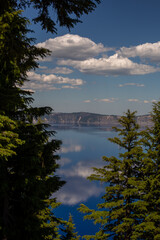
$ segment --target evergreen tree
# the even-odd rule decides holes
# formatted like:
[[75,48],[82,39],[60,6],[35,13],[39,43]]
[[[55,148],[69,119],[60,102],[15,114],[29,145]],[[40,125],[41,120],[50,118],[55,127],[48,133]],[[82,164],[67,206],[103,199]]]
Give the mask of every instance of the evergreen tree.
[[75,231],[75,224],[73,222],[72,217],[70,214],[68,222],[65,223],[64,229],[62,229],[62,233],[63,231],[65,235],[63,235],[61,236],[61,240],[79,240],[80,238]]
[[50,198],[52,199],[49,199],[45,200],[46,205],[43,209],[39,211],[38,217],[41,221],[41,233],[42,239],[48,240],[52,239],[56,240],[60,240],[60,225],[61,227],[64,223],[64,220],[61,219],[54,216],[53,211],[54,213],[55,208],[56,208],[61,204],[56,202],[56,199]]
[[[27,109],[30,108],[30,117],[31,115],[31,107],[30,105],[33,101],[32,95],[30,92],[22,90],[21,88],[27,79],[27,72],[34,69],[38,67],[37,60],[38,57],[45,57],[50,52],[43,48],[36,48],[33,44],[33,39],[26,36],[31,31],[27,29],[28,20],[20,15],[22,11],[15,11],[10,9],[4,13],[0,15],[0,113],[11,117],[15,119],[20,119],[20,114],[22,114],[22,120],[26,118],[27,114]],[[41,114],[51,110],[50,109],[44,108],[43,113],[41,108]]]
[[[31,92],[22,90],[23,85],[27,79],[27,72],[38,67],[37,61],[39,57],[44,57],[49,54],[49,50],[34,47],[34,39],[28,38],[27,34],[31,31],[27,29],[28,20],[21,16],[21,9],[31,5],[38,10],[38,15],[33,21],[40,22],[47,31],[56,32],[56,24],[54,20],[54,16],[50,17],[49,13],[50,7],[56,12],[57,20],[61,26],[72,27],[78,22],[81,15],[92,11],[100,1],[98,0],[93,1],[89,0],[85,1],[80,0],[76,1],[48,1],[44,0],[40,1],[24,0],[2,0],[0,3],[0,114],[3,116],[0,120],[0,169],[2,173],[3,171],[0,192],[0,239],[14,240],[15,239],[33,240],[50,239],[59,239],[58,228],[61,221],[54,216],[53,210],[58,204],[56,201],[51,199],[52,194],[56,191],[64,184],[55,173],[58,166],[56,161],[60,158],[56,153],[60,146],[60,141],[54,140],[54,132],[46,130],[47,125],[38,120],[42,115],[50,113],[52,109],[48,107],[40,108],[33,108],[31,105],[33,101]],[[7,119],[9,126],[5,123],[4,119]]]
[[8,161],[8,158],[14,155],[16,155],[16,151],[15,149],[20,145],[24,144],[24,142],[20,140],[18,134],[15,132],[14,131],[16,127],[16,122],[10,119],[6,116],[4,116],[0,115],[0,157],[2,158],[6,161]]
[[145,139],[144,144],[145,150],[147,154],[148,160],[148,164],[146,164],[144,169],[145,173],[145,177],[143,183],[143,188],[141,189],[142,193],[143,205],[146,206],[145,210],[144,221],[136,227],[135,232],[135,239],[157,240],[160,239],[160,213],[159,215],[160,209],[160,102],[158,102],[153,104],[153,109],[151,115],[152,117],[153,127],[144,132]]
[[24,9],[27,7],[33,7],[38,13],[33,20],[35,23],[40,22],[41,26],[42,24],[42,29],[45,29],[50,32],[54,33],[58,32],[56,27],[57,23],[62,27],[66,27],[69,29],[73,28],[77,23],[81,22],[80,18],[83,14],[87,14],[93,11],[96,7],[101,1],[102,0],[66,0],[60,0],[62,1],[56,0],[40,0],[42,1],[36,0],[1,0],[0,3],[0,14],[4,12],[10,6],[17,9]]
[[[46,130],[47,125],[39,121],[35,122],[39,117],[51,112],[51,108],[32,108],[30,104],[32,103],[31,93],[20,89],[27,78],[27,72],[37,66],[36,60],[39,56],[43,57],[49,52],[45,49],[37,48],[31,44],[32,40],[25,35],[29,32],[26,26],[28,21],[22,17],[20,11],[15,11],[10,9],[0,16],[0,93],[0,112],[4,118],[9,117],[12,119],[7,123],[12,126],[14,122],[16,127],[14,130],[15,140],[17,137],[16,154],[11,152],[15,145],[7,143],[10,139],[5,142],[1,136],[0,141],[0,146],[2,146],[2,153],[8,149],[8,154],[7,161],[4,162],[4,157],[1,153],[0,160],[0,167],[3,172],[3,177],[2,186],[0,194],[0,205],[1,221],[0,238],[3,239],[5,237],[10,240],[15,239],[32,239],[36,240],[45,239],[47,235],[43,235],[41,226],[48,221],[50,216],[54,217],[52,212],[48,215],[48,219],[41,219],[38,214],[44,209],[49,206],[49,199],[54,192],[58,190],[64,183],[54,174],[58,166],[56,162],[59,157],[54,153],[60,148],[60,141],[54,140],[54,132]],[[54,236],[54,229],[52,229],[52,235]],[[52,136],[52,140],[48,139]],[[17,144],[23,142],[22,145]]]
[[8,168],[8,161],[11,156],[16,155],[16,149],[19,145],[23,145],[21,144],[25,143],[18,138],[18,134],[14,132],[14,131],[16,127],[16,123],[12,120],[5,116],[0,115],[0,184],[0,199],[3,199],[3,203],[1,200],[0,203],[0,229],[3,231],[2,235],[5,236],[7,229],[9,214],[9,206],[8,198],[9,200],[10,190],[9,186],[10,184],[10,180],[9,176],[13,173],[11,168]]
[[104,202],[97,205],[98,210],[93,210],[82,204],[79,210],[86,214],[85,219],[89,219],[93,220],[95,224],[100,224],[100,230],[93,236],[85,236],[86,239],[106,240],[107,239],[132,239],[134,233],[135,227],[143,221],[144,215],[144,209],[143,202],[141,199],[141,193],[140,188],[142,188],[141,184],[143,179],[143,169],[146,157],[142,149],[140,136],[139,127],[136,122],[135,116],[135,112],[131,112],[128,110],[125,116],[122,116],[119,121],[122,127],[123,128],[114,128],[119,133],[119,137],[115,137],[109,140],[117,145],[123,149],[123,152],[119,154],[120,159],[113,157],[102,157],[105,162],[105,166],[101,168],[94,168],[95,174],[93,174],[88,178],[91,180],[97,180],[101,182],[105,183],[105,193],[103,197]]

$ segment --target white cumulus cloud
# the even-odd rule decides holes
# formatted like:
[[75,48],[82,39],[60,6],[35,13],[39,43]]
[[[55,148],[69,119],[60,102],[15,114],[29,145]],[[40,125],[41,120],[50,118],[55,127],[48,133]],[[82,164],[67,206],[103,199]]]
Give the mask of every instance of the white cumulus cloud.
[[147,43],[136,46],[131,47],[127,48],[128,47],[122,47],[118,52],[118,54],[124,57],[129,57],[127,58],[133,57],[137,57],[137,56],[143,59],[149,59],[154,62],[160,61],[160,41],[159,41],[155,43]]
[[126,83],[122,84],[119,84],[119,87],[130,86],[142,87],[146,86],[144,84],[134,83]]
[[102,99],[93,99],[98,102],[103,102],[112,103],[116,101],[118,99],[114,98],[106,98]]
[[154,99],[150,100],[145,100],[133,99],[129,99],[126,101],[131,102],[135,102],[144,103],[148,104],[146,103],[153,103],[158,101]]
[[137,99],[128,99],[129,102],[139,102],[139,100]]
[[70,74],[74,71],[72,69],[65,67],[56,67],[52,69],[44,69],[43,72],[46,73],[53,74],[51,73],[58,74]]
[[59,60],[58,63],[60,65],[66,65],[71,66],[77,69],[81,72],[90,74],[103,75],[107,76],[110,75],[115,75],[113,76],[120,75],[142,75],[152,73],[160,70],[151,66],[145,64],[141,64],[135,63],[129,59],[125,57],[119,56],[118,54],[114,54],[108,58],[101,58],[97,59],[95,58],[91,58],[83,61],[69,60],[71,59],[65,60]]
[[154,103],[158,101],[154,99],[152,100],[145,100],[142,102],[147,103]]
[[[91,39],[77,35],[67,34],[62,36],[54,38],[49,39],[44,42],[37,44],[37,47],[43,47],[48,48],[51,52],[51,56],[47,57],[47,59],[43,59],[43,61],[53,61],[63,67],[56,67],[53,69],[44,69],[44,73],[67,74],[72,73],[73,70],[70,69],[66,66],[71,66],[76,69],[83,73],[97,75],[109,76],[130,75],[143,75],[160,71],[159,67],[139,62],[138,63],[136,58],[134,61],[129,58],[139,57],[144,60],[148,59],[152,62],[160,62],[160,41],[155,43],[145,43],[137,46],[129,47],[123,47],[116,51],[114,48],[109,48],[105,47],[102,43],[94,43]],[[114,54],[108,57],[106,53],[112,50]]]
[[101,53],[111,50],[112,49],[104,47],[102,43],[97,44],[88,38],[82,37],[78,35],[68,34],[62,36],[54,38],[55,39],[50,38],[44,42],[40,43],[37,44],[37,47],[43,47],[48,49],[52,52],[51,55],[54,58],[59,58],[77,60],[82,60],[90,58],[96,56]]
[[42,90],[51,90],[65,88],[76,88],[84,84],[85,82],[81,79],[77,79],[65,77],[54,75],[56,74],[40,74],[33,72],[28,72],[28,78],[30,81],[25,83],[24,87],[25,89]]
[[144,100],[144,103],[150,103],[150,101],[146,100]]

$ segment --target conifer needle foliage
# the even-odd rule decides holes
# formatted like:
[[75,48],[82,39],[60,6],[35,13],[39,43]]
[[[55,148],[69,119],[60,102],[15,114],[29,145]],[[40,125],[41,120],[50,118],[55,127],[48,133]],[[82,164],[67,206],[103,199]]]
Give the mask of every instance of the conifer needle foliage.
[[11,6],[16,9],[24,9],[28,7],[32,7],[36,10],[36,14],[33,20],[36,23],[40,23],[42,27],[42,29],[46,29],[49,32],[56,33],[57,31],[57,24],[61,27],[67,27],[69,30],[74,27],[77,23],[81,22],[80,18],[84,14],[88,14],[93,11],[94,11],[98,4],[100,4],[101,0],[47,0],[1,0],[0,3],[0,13],[7,9],[10,5]]
[[[22,239],[38,240],[43,239],[48,239],[50,235],[53,239],[57,234],[56,227],[48,224],[48,221],[55,219],[54,214],[49,207],[53,201],[50,198],[64,183],[55,173],[58,166],[57,161],[59,157],[56,153],[62,143],[54,138],[54,131],[47,131],[47,125],[38,120],[40,117],[51,112],[51,108],[47,107],[39,108],[34,108],[30,105],[33,102],[32,93],[22,89],[23,85],[27,79],[27,72],[38,67],[37,58],[46,56],[50,51],[42,48],[36,48],[33,44],[33,39],[27,37],[28,30],[27,26],[28,20],[21,15],[21,11],[16,11],[10,7],[7,11],[0,15],[0,115],[0,177],[1,181],[0,196],[0,239],[6,238],[7,240]],[[45,218],[40,217],[40,213],[44,213],[45,210]]]
[[143,189],[143,168],[146,156],[143,152],[142,143],[142,139],[138,124],[136,123],[135,112],[131,112],[128,110],[120,119],[121,128],[114,128],[118,135],[118,137],[111,138],[110,141],[118,145],[121,150],[118,158],[114,157],[103,157],[105,164],[105,166],[101,168],[94,168],[94,172],[96,172],[89,177],[90,180],[96,180],[102,182],[105,187],[105,193],[102,198],[103,202],[97,205],[97,210],[90,209],[86,206],[82,204],[79,210],[85,214],[84,219],[89,219],[94,221],[94,223],[100,225],[100,230],[93,236],[85,236],[85,239],[94,239],[99,240],[104,239],[135,239],[133,236],[136,226],[140,224],[144,219],[144,213],[147,207],[141,199],[141,193],[140,189]]
[[145,150],[147,154],[147,160],[145,163],[143,170],[144,174],[143,189],[142,193],[143,205],[145,207],[144,216],[142,223],[137,226],[135,230],[135,239],[157,240],[160,239],[160,102],[158,102],[153,104],[153,108],[151,114],[152,118],[153,126],[152,128],[145,131],[144,134],[145,139],[144,144]]
[[62,221],[54,216],[54,209],[59,205],[54,197],[54,193],[65,183],[55,174],[58,167],[57,161],[59,157],[56,152],[60,147],[61,142],[55,139],[55,132],[47,130],[48,125],[39,119],[46,114],[50,114],[52,109],[49,107],[32,108],[33,101],[32,92],[23,90],[24,82],[28,81],[28,72],[35,70],[38,66],[37,62],[40,57],[42,58],[50,54],[49,50],[42,48],[37,48],[34,44],[34,39],[27,36],[31,32],[28,28],[29,20],[22,16],[22,11],[27,7],[32,7],[37,10],[37,15],[33,20],[35,23],[40,22],[43,29],[55,33],[57,21],[60,26],[65,26],[69,29],[79,22],[82,14],[87,14],[95,9],[100,0],[87,1],[79,0],[60,1],[54,0],[21,0],[1,0],[0,3],[0,178],[1,182],[0,191],[0,239],[15,240],[38,240],[51,239],[60,240],[59,227]]
[[73,222],[72,216],[70,213],[68,222],[64,222],[64,228],[62,228],[62,235],[60,239],[63,240],[78,240],[80,239],[80,235],[79,237],[76,231],[75,233],[75,230],[76,228],[74,223]]

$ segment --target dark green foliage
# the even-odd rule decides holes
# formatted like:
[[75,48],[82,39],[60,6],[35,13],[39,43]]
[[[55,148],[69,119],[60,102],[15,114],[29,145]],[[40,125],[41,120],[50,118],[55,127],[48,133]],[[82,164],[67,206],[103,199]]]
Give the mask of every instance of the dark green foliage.
[[57,203],[56,200],[57,199],[47,199],[49,200],[45,200],[45,208],[44,208],[39,212],[38,217],[40,219],[41,223],[41,235],[42,239],[49,240],[49,239],[60,240],[60,235],[59,231],[60,225],[61,225],[65,222],[63,220],[56,217],[55,217],[53,213],[56,207],[57,208],[60,204],[61,203]]
[[10,177],[13,173],[12,168],[9,168],[9,159],[15,155],[16,155],[16,150],[18,146],[24,144],[24,141],[20,140],[18,135],[15,131],[16,127],[16,122],[12,120],[5,116],[0,115],[0,184],[0,230],[1,234],[0,237],[4,236],[7,230],[7,228],[9,220],[9,208],[10,188]]
[[14,155],[16,155],[16,148],[19,146],[17,145],[22,145],[24,142],[20,140],[18,134],[15,132],[14,131],[16,127],[16,122],[12,120],[5,116],[0,115],[0,157],[6,161],[8,161],[8,157],[10,157]]
[[43,48],[39,49],[32,45],[32,39],[27,38],[28,31],[26,25],[29,22],[21,16],[21,12],[10,9],[0,16],[0,112],[2,115],[0,125],[1,130],[0,139],[0,163],[1,177],[0,202],[0,240],[6,236],[8,240],[21,239],[26,239],[35,240],[46,239],[51,234],[53,238],[57,234],[55,228],[47,232],[46,229],[49,229],[48,225],[44,226],[51,219],[56,219],[51,211],[45,218],[41,218],[40,214],[47,209],[52,201],[49,199],[53,193],[59,189],[64,184],[55,173],[58,166],[56,161],[60,158],[54,153],[60,148],[60,141],[54,140],[54,132],[46,130],[47,125],[38,120],[39,117],[51,112],[51,108],[33,108],[29,105],[33,100],[30,93],[20,89],[27,80],[27,72],[32,69],[38,66],[36,61],[39,56],[43,57],[49,52]]
[[70,214],[68,222],[65,222],[64,230],[63,228],[62,231],[64,234],[65,235],[62,235],[60,239],[63,240],[79,240],[80,238],[75,231],[75,224],[73,222],[72,217]]
[[[40,226],[44,224],[42,220],[36,216],[42,211],[50,206],[46,202],[53,193],[59,189],[63,184],[60,180],[55,174],[55,172],[58,166],[56,163],[58,156],[53,153],[59,149],[59,142],[56,140],[48,141],[48,132],[44,128],[43,124],[25,124],[22,122],[18,129],[20,138],[25,140],[25,144],[21,147],[17,148],[17,155],[11,158],[11,162],[13,174],[10,176],[12,184],[14,187],[10,201],[11,209],[11,214],[13,219],[12,226],[8,234],[9,238],[13,239],[17,238],[18,239],[22,239],[22,233],[26,233],[23,239],[43,239],[41,231]],[[49,219],[45,219],[46,223]],[[51,214],[47,217],[51,216]]]
[[20,88],[24,83],[27,79],[27,71],[34,69],[38,67],[37,60],[38,56],[44,57],[49,53],[47,49],[41,48],[37,48],[31,44],[33,43],[33,39],[27,38],[26,34],[30,31],[27,28],[28,20],[20,16],[21,11],[14,11],[10,10],[6,12],[0,16],[0,112],[9,116],[17,115],[18,111],[24,115],[24,110],[27,110],[28,106],[33,100],[30,92],[25,91]]
[[26,37],[30,31],[27,27],[29,21],[21,15],[21,9],[26,7],[31,6],[38,10],[38,16],[33,20],[40,23],[47,31],[56,32],[56,20],[54,16],[50,17],[49,12],[51,9],[55,11],[55,15],[60,26],[65,26],[70,28],[80,21],[79,19],[83,12],[87,14],[95,9],[96,3],[100,3],[100,0],[91,1],[91,0],[84,1],[80,0],[70,1],[52,1],[24,0],[20,1],[16,0],[2,0],[0,3],[0,175],[1,179],[0,196],[0,239],[15,240],[29,240],[60,239],[58,231],[59,225],[63,222],[54,216],[53,209],[59,205],[54,198],[53,194],[64,184],[55,173],[58,166],[57,161],[59,157],[56,153],[60,146],[60,141],[54,139],[54,131],[47,131],[47,126],[38,119],[45,114],[50,114],[52,109],[48,107],[40,108],[33,108],[31,105],[33,101],[31,92],[23,90],[23,86],[27,78],[28,71],[33,70],[38,67],[37,61],[39,57],[44,57],[50,53],[47,49],[34,47],[34,39]]
[[18,9],[23,9],[27,7],[32,7],[36,9],[38,13],[37,18],[36,16],[33,20],[35,23],[40,22],[42,26],[42,29],[45,29],[50,32],[54,33],[58,32],[56,27],[57,23],[62,27],[67,27],[68,29],[72,28],[79,22],[81,22],[80,18],[83,14],[87,14],[93,11],[96,7],[101,1],[102,0],[60,0],[40,0],[42,1],[36,0],[1,0],[0,3],[0,13],[2,12],[10,6],[15,8]]
[[133,239],[143,239],[150,240],[154,239],[156,240],[160,239],[160,213],[159,215],[160,209],[160,102],[153,104],[152,116],[152,120],[154,124],[152,128],[147,130],[144,134],[145,138],[144,144],[147,154],[149,160],[147,164],[146,163],[144,171],[145,173],[145,177],[143,183],[143,203],[146,207],[144,220],[141,224],[136,227],[135,232],[135,238]]
[[125,150],[119,154],[120,158],[112,157],[108,158],[106,157],[102,157],[106,165],[102,168],[94,168],[95,174],[93,174],[88,178],[91,180],[97,180],[101,182],[105,183],[105,192],[106,192],[102,198],[105,202],[98,204],[98,210],[92,210],[85,206],[81,204],[80,211],[86,214],[85,219],[89,219],[93,220],[95,224],[99,223],[101,227],[99,232],[94,236],[86,236],[86,239],[134,239],[132,237],[136,226],[142,222],[144,217],[144,214],[146,207],[141,199],[141,194],[140,189],[143,188],[143,168],[145,161],[146,156],[143,152],[141,145],[140,132],[138,132],[139,127],[136,123],[135,116],[135,112],[131,113],[128,109],[125,116],[121,117],[119,121],[122,127],[123,128],[114,128],[119,133],[119,137],[108,139]]

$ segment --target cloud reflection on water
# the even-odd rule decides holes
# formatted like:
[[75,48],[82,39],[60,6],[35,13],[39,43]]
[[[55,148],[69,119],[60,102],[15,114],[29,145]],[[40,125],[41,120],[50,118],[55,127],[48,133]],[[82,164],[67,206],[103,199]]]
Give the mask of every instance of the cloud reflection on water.
[[61,158],[58,163],[59,163],[61,167],[62,167],[70,163],[71,163],[71,159],[67,158]]
[[68,178],[67,181],[66,185],[62,188],[56,193],[57,200],[61,202],[66,205],[73,205],[81,203],[86,201],[88,198],[93,197],[98,197],[104,190],[102,187],[96,186],[96,184],[85,179],[80,177],[71,177],[73,178]]
[[80,145],[73,145],[75,144],[68,146],[62,146],[58,153],[63,153],[76,152],[80,152],[82,150],[82,146]]
[[63,168],[59,170],[58,169],[58,174],[62,176],[69,177],[77,177],[75,176],[79,177],[86,178],[92,174],[93,172],[93,166],[96,167],[101,167],[102,165],[102,161],[101,164],[98,160],[98,162],[93,161],[95,162],[89,162],[81,161],[79,162],[75,165],[71,166],[71,168],[63,169]]
[[102,160],[102,155],[112,155],[114,151],[113,148],[113,143],[109,143],[107,140],[107,137],[111,137],[116,134],[112,132],[107,132],[102,129],[91,128],[87,128],[83,127],[85,128],[62,130],[64,129],[58,131],[59,137],[63,143],[59,154],[61,158],[58,162],[60,164],[60,168],[58,169],[57,174],[62,179],[66,181],[66,184],[57,192],[52,196],[57,198],[57,200],[61,202],[65,205],[71,206],[92,200],[92,198],[96,199],[103,193],[105,189],[104,185],[96,181],[90,181],[86,178],[93,173],[93,167],[100,168],[105,164]]
[[[101,167],[102,165],[102,161],[93,161],[89,162],[83,161],[81,161],[69,167],[65,168],[60,168],[57,173],[59,175],[64,179],[66,180],[66,184],[56,193],[57,200],[67,205],[73,205],[81,203],[86,201],[91,197],[97,197],[104,191],[104,187],[103,187],[97,183],[89,181],[87,178],[89,176],[93,173],[93,171],[92,167]],[[69,159],[62,159],[62,162],[66,161],[66,164],[69,163]]]

